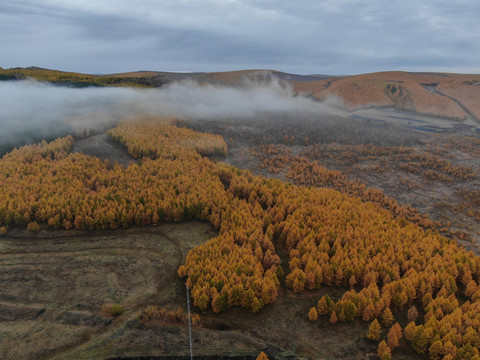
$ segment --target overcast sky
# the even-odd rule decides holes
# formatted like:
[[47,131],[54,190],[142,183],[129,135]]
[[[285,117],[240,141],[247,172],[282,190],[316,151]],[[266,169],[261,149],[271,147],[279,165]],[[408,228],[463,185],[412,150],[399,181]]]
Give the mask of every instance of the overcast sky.
[[20,66],[36,66],[61,70],[94,73],[109,73],[140,70],[175,71],[220,71],[244,69],[271,69],[302,74],[354,74],[386,70],[437,71],[480,73],[480,0],[206,0],[0,0],[0,66],[6,68]]

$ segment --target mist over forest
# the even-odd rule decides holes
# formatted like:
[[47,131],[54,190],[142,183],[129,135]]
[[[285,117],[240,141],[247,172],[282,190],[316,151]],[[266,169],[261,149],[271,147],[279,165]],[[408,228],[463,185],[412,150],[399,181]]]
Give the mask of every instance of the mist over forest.
[[273,77],[269,77],[263,81],[253,80],[246,81],[239,87],[208,84],[200,84],[192,80],[174,82],[162,88],[156,89],[142,89],[107,87],[91,87],[77,88],[53,85],[32,80],[0,82],[0,144],[6,149],[45,138],[50,139],[63,135],[77,128],[102,129],[112,126],[121,119],[131,116],[168,116],[192,119],[227,119],[251,117],[258,113],[273,112],[309,112],[333,114],[341,112],[340,102],[318,102],[302,96],[296,96],[290,86]]

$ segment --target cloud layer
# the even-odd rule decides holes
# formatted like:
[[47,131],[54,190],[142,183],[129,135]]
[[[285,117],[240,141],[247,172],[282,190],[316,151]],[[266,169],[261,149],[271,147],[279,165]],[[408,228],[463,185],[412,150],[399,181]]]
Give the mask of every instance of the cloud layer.
[[450,1],[442,0],[411,0],[388,2],[377,0],[300,0],[296,1],[210,0],[160,1],[144,0],[63,1],[57,0],[5,0],[0,3],[0,66],[7,67],[31,65],[92,73],[106,73],[135,70],[198,71],[215,71],[248,68],[270,68],[297,73],[349,74],[392,69],[419,71],[437,71],[479,72],[478,59],[480,55],[480,23],[476,17],[480,12],[480,2],[473,0]]

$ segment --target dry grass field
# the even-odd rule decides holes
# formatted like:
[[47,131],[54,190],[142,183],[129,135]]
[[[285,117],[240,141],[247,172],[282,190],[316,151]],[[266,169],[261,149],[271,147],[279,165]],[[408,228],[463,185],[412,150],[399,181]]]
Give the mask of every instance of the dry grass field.
[[[177,280],[176,271],[190,249],[215,235],[208,224],[192,222],[183,224],[103,233],[40,232],[35,238],[21,233],[13,237],[0,237],[0,310],[0,355],[2,359],[32,359],[49,358],[58,353],[69,352],[109,331],[122,329],[129,320],[137,318],[140,310],[148,304],[153,304]],[[119,303],[125,312],[116,318],[101,312],[102,305]]]

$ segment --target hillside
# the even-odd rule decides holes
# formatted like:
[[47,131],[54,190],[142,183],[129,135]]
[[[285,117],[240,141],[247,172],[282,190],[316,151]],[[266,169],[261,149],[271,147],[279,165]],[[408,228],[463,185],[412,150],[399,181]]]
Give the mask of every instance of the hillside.
[[0,69],[0,80],[17,80],[31,78],[59,85],[79,87],[92,86],[122,86],[145,87],[160,87],[175,81],[190,79],[203,83],[240,86],[245,86],[251,81],[262,81],[273,76],[291,85],[297,94],[303,94],[321,100],[333,95],[342,98],[346,105],[351,108],[367,106],[372,107],[392,107],[397,110],[406,111],[432,116],[462,120],[471,119],[479,122],[480,116],[480,75],[441,73],[414,73],[394,71],[349,76],[303,75],[290,74],[271,70],[249,70],[203,73],[178,73],[145,71],[100,75],[95,75],[65,72],[30,67],[26,68]]
[[324,99],[329,95],[336,95],[342,98],[349,106],[353,107],[366,105],[392,107],[401,110],[411,111],[429,115],[462,119],[473,116],[478,120],[480,116],[480,105],[475,99],[480,99],[480,75],[447,74],[425,73],[386,72],[342,77],[335,77],[313,82],[293,82],[294,87],[297,92],[307,94],[320,99]]

